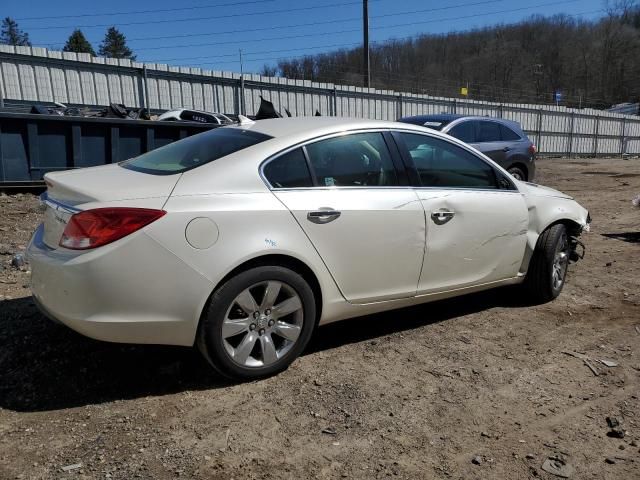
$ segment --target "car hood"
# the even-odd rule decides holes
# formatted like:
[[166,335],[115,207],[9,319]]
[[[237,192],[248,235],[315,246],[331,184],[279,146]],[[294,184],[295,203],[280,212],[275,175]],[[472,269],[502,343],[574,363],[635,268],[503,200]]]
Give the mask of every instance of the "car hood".
[[552,188],[528,182],[519,181],[518,185],[522,191],[528,195],[533,196],[540,196],[560,198],[567,199],[574,199],[571,196],[559,191]]

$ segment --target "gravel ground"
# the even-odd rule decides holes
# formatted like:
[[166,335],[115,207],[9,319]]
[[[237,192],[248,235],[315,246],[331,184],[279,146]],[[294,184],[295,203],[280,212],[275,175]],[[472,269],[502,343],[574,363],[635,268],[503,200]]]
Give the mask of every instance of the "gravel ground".
[[[538,181],[572,194],[592,212],[592,232],[583,236],[588,257],[571,268],[564,292],[553,303],[532,307],[520,302],[516,289],[502,289],[343,322],[320,328],[305,355],[279,376],[251,383],[233,385],[215,376],[194,351],[184,348],[106,344],[88,339],[42,318],[30,300],[28,264],[21,270],[11,266],[12,255],[23,250],[40,218],[36,197],[26,194],[0,197],[0,478],[224,479],[265,478],[435,478],[458,479],[516,478],[558,478],[541,468],[549,458],[575,479],[640,479],[640,274],[640,210],[631,206],[631,199],[640,192],[640,159],[575,160],[540,160]],[[600,360],[614,361],[618,366],[607,367]]]

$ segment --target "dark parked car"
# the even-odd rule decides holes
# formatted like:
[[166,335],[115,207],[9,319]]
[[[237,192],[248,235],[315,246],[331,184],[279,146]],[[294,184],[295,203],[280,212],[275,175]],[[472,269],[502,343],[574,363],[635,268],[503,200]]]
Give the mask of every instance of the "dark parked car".
[[402,122],[420,125],[446,133],[472,146],[492,159],[519,180],[532,181],[535,175],[535,163],[536,147],[529,139],[517,122],[497,118],[443,114],[438,115],[425,115],[406,117],[398,121]]

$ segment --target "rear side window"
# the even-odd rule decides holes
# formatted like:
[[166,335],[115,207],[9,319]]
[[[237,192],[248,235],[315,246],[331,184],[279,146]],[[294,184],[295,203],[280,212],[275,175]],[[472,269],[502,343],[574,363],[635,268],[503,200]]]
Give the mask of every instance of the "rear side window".
[[384,139],[381,133],[359,133],[334,137],[305,146],[319,186],[345,186],[354,187],[393,186],[397,185],[398,181],[392,159]]
[[500,125],[501,135],[502,140],[505,141],[511,141],[520,140],[520,136],[511,129],[508,127],[504,125]]
[[475,142],[475,132],[474,123],[470,121],[465,121],[453,127],[448,133],[452,136],[462,141],[467,143],[471,143]]
[[167,175],[179,173],[192,169],[267,140],[273,137],[256,132],[234,128],[217,128],[212,130],[180,140],[120,163],[122,167],[141,172],[158,175]]
[[264,168],[264,175],[273,188],[294,188],[311,187],[313,183],[302,148],[297,148],[269,162]]
[[425,135],[404,133],[399,133],[411,156],[420,178],[422,186],[433,187],[494,189],[498,188],[495,172],[491,166],[470,152],[447,141]]
[[500,124],[495,122],[485,121],[478,121],[478,129],[477,142],[481,143],[484,142],[496,142],[501,141],[501,135]]

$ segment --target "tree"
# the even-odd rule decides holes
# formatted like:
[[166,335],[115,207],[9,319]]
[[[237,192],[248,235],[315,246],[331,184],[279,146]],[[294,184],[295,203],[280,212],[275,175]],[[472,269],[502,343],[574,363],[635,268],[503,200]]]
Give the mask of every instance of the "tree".
[[107,31],[104,39],[99,48],[99,55],[112,58],[121,58],[135,60],[136,57],[126,44],[126,37],[114,27],[110,27]]
[[[605,15],[593,20],[582,20],[569,15],[533,16],[518,23],[496,25],[459,32],[439,34],[418,34],[412,38],[389,40],[376,43],[370,47],[371,83],[376,88],[452,97],[458,96],[462,86],[468,86],[471,99],[521,103],[541,102],[554,103],[554,92],[561,91],[563,105],[601,108],[622,102],[636,102],[640,94],[640,0],[609,0]],[[278,61],[277,74],[289,78],[352,85],[362,85],[362,47],[357,47]]]
[[3,44],[17,46],[31,46],[28,34],[19,29],[17,22],[9,17],[3,18],[0,36],[0,44]]
[[81,30],[75,29],[68,39],[62,51],[68,52],[83,53],[88,53],[94,56],[96,55],[95,51],[90,43],[83,34]]
[[275,77],[277,74],[277,67],[270,66],[269,64],[264,64],[260,73],[263,76],[271,77]]

